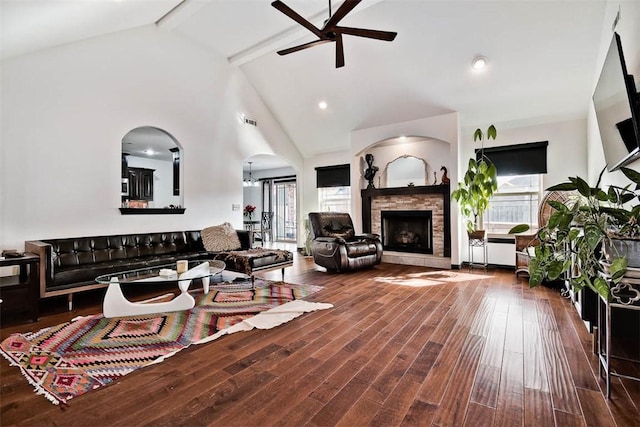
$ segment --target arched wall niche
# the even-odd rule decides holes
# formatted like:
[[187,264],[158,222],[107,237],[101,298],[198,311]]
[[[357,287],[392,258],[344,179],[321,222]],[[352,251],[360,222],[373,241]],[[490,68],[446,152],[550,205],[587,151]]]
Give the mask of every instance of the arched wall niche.
[[[360,161],[360,188],[366,187],[367,183],[363,178],[364,172],[368,166],[364,159],[366,154],[371,154],[375,157],[373,164],[379,168],[378,174],[374,179],[374,187],[379,188],[386,188],[407,186],[411,181],[415,186],[440,184],[442,180],[442,172],[440,168],[444,167],[450,170],[450,144],[441,140],[424,136],[406,136],[389,138],[373,143],[359,153]],[[395,162],[410,165],[414,175],[410,176],[409,171],[394,167]],[[416,162],[421,162],[423,166],[422,176],[416,173],[419,163]]]
[[[358,195],[366,186],[366,181],[362,179],[362,174],[364,162],[362,157],[368,152],[385,141],[397,140],[399,135],[420,135],[436,143],[428,146],[448,147],[446,156],[437,162],[429,160],[427,162],[448,168],[448,175],[452,181],[452,188],[457,180],[459,168],[467,165],[460,165],[459,153],[460,139],[460,131],[459,114],[455,112],[440,115],[356,130],[351,132],[350,150],[351,158],[352,194]],[[451,226],[451,265],[460,265],[460,253],[464,248],[459,243],[462,224],[457,206],[453,204],[451,210],[450,222]],[[354,226],[359,230],[363,229],[362,213],[363,207],[363,197],[352,197],[352,207]],[[391,158],[385,161],[381,158],[382,154],[379,154],[374,163],[378,165],[386,164]],[[426,158],[423,153],[420,157]],[[377,152],[373,151],[374,157]]]
[[121,142],[121,205],[120,210],[122,214],[184,214],[183,167],[183,149],[180,143],[172,134],[165,130],[154,126],[140,126],[131,130],[124,135]]

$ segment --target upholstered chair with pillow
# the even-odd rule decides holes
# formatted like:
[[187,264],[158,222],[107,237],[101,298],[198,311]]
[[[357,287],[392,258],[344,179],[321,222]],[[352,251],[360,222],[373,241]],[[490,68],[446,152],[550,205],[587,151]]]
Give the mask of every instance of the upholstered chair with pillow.
[[309,218],[312,234],[312,251],[315,264],[330,270],[339,272],[369,267],[379,264],[381,261],[383,249],[378,235],[372,234],[356,234],[350,214],[333,212],[311,212]]
[[[521,272],[529,276],[528,268],[530,259],[535,255],[535,246],[540,245],[535,233],[524,234],[515,235],[516,254],[515,265],[515,273],[517,277]],[[548,202],[555,201],[566,204],[576,197],[576,192],[572,191],[550,191],[545,194],[539,204],[538,213],[538,229],[547,225],[551,216],[555,209]]]

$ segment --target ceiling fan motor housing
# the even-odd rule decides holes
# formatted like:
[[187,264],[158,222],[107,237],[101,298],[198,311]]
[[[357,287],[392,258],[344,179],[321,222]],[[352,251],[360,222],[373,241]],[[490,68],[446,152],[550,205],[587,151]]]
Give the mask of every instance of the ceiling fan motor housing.
[[344,67],[344,51],[342,41],[342,34],[352,35],[362,37],[386,41],[393,41],[398,33],[394,32],[358,28],[344,27],[338,26],[339,21],[343,19],[362,0],[345,0],[335,14],[331,15],[331,3],[329,0],[329,18],[324,21],[323,29],[319,29],[292,9],[279,0],[275,0],[271,5],[313,33],[319,39],[314,41],[282,50],[276,52],[280,55],[285,55],[328,42],[336,42],[336,68]]

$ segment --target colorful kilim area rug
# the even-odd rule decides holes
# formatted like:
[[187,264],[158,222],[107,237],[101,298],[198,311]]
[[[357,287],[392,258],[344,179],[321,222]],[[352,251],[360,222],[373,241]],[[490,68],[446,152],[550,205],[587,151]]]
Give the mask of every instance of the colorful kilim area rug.
[[20,368],[24,376],[34,387],[38,394],[42,394],[54,404],[66,403],[73,398],[106,385],[133,371],[153,363],[158,363],[192,344],[207,342],[226,334],[256,328],[267,329],[286,322],[306,312],[329,308],[332,304],[314,303],[300,299],[319,291],[322,287],[307,285],[297,285],[256,279],[255,288],[251,289],[250,284],[225,283],[215,287],[205,296],[201,288],[190,292],[196,300],[196,306],[192,310],[136,316],[105,319],[102,314],[76,318],[70,322],[47,328],[33,333],[13,334],[0,344],[0,352],[11,364]]

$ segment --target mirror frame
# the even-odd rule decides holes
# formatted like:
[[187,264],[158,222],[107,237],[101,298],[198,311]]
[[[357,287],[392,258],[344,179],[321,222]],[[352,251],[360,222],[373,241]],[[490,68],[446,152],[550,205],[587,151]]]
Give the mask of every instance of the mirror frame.
[[414,183],[415,186],[425,186],[430,185],[428,182],[428,174],[429,166],[427,162],[423,159],[414,155],[410,154],[405,154],[400,156],[399,156],[387,163],[385,167],[383,172],[385,184],[385,188],[402,188],[405,186],[397,187],[398,186],[392,187],[389,186],[389,167],[395,162],[401,159],[405,159],[412,158],[422,163],[423,169],[422,183],[418,184]]

